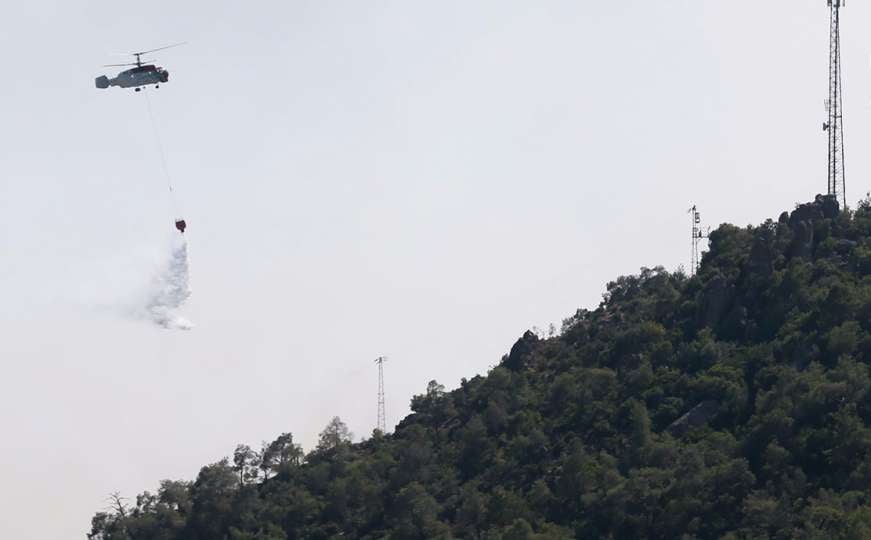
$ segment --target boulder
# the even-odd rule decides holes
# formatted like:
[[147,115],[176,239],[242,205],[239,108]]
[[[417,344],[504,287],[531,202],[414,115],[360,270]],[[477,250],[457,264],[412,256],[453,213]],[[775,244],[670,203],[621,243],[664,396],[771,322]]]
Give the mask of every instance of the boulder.
[[822,219],[833,219],[839,214],[839,206],[837,201],[834,196],[828,195],[817,195],[814,201],[797,206],[789,216],[789,224],[793,226],[802,221],[812,221]]
[[531,331],[527,330],[523,335],[512,347],[507,357],[502,364],[513,371],[519,371],[528,365],[536,346],[540,340],[536,334]]

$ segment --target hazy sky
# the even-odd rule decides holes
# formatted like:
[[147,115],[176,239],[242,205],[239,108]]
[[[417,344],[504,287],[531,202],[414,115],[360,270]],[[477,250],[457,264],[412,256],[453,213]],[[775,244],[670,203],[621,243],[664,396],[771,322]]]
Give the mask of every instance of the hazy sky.
[[[0,24],[0,164],[0,479],[0,538],[68,539],[82,536],[112,490],[131,497],[165,478],[194,478],[200,466],[228,455],[239,441],[255,445],[288,430],[309,450],[329,418],[339,414],[359,437],[371,433],[376,416],[376,356],[385,354],[389,425],[408,413],[409,398],[434,378],[451,388],[494,365],[526,328],[558,323],[580,307],[596,307],[607,281],[643,266],[688,264],[688,206],[698,204],[707,225],[757,223],[825,189],[824,101],[827,81],[827,13],[824,1],[625,0],[621,2],[501,0],[83,2],[4,2]],[[172,332],[124,316],[167,253],[173,220],[143,93],[93,87],[103,64],[124,61],[111,53],[152,48],[184,40],[190,44],[154,55],[172,78],[158,90],[149,90],[189,235],[193,296],[183,313],[198,326],[190,332]],[[871,6],[853,1],[843,13],[847,198],[855,202],[870,187],[871,163],[863,151],[871,142]]]

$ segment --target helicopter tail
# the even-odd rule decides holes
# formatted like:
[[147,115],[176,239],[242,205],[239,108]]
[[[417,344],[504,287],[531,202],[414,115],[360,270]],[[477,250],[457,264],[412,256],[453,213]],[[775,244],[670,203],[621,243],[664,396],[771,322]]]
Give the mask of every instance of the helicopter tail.
[[109,77],[103,76],[97,77],[95,80],[95,84],[97,88],[104,89],[108,88],[110,86],[110,82],[108,78]]

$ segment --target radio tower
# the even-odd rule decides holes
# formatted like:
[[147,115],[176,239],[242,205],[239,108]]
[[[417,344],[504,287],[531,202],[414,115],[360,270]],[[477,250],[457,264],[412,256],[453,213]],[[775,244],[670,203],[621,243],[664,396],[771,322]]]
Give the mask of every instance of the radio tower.
[[378,366],[378,396],[377,419],[377,424],[376,429],[382,433],[386,433],[386,411],[384,385],[383,372],[383,365],[387,358],[383,356],[379,356],[375,361]]
[[845,6],[845,0],[827,0],[830,8],[830,40],[829,63],[829,93],[826,102],[828,117],[822,128],[828,132],[828,195],[833,197],[841,204],[842,208],[846,208],[844,154],[844,142],[842,116],[842,88],[841,65],[840,32],[840,8]]
[[692,239],[691,266],[690,275],[693,276],[697,271],[700,265],[700,260],[699,245],[702,240],[708,238],[708,232],[702,230],[700,223],[700,213],[697,209],[696,205],[695,205],[688,211],[691,213],[692,225]]

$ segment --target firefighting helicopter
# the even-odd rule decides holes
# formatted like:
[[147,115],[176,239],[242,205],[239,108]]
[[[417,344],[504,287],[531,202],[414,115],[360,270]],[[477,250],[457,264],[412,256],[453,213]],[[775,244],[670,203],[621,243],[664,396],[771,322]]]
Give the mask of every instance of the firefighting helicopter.
[[132,68],[121,72],[114,78],[110,79],[104,75],[100,76],[95,79],[96,88],[105,89],[111,86],[117,86],[123,88],[133,88],[137,92],[141,91],[141,87],[153,84],[158,88],[160,83],[166,83],[169,78],[169,72],[163,68],[152,64],[143,64],[141,59],[143,55],[186,44],[183,42],[150,50],[132,53],[128,53],[135,57],[135,62],[131,63],[105,65],[104,67],[136,66]]
[[[185,42],[175,44],[146,51],[128,53],[135,57],[134,63],[108,65],[103,67],[126,66],[136,66],[118,74],[115,78],[111,79],[104,75],[96,78],[95,83],[97,88],[104,89],[110,86],[118,86],[122,88],[133,88],[137,92],[141,92],[141,87],[154,84],[156,89],[161,82],[166,83],[169,78],[169,72],[158,66],[151,64],[143,64],[141,57],[154,52],[186,44]],[[148,103],[148,110],[163,165],[164,172],[171,198],[173,194],[173,188],[170,176],[166,167],[166,163],[156,124],[151,107],[150,101],[146,99]],[[183,235],[187,227],[186,221],[178,216],[174,221],[175,228]]]

